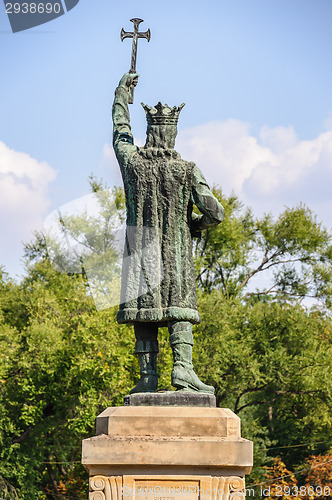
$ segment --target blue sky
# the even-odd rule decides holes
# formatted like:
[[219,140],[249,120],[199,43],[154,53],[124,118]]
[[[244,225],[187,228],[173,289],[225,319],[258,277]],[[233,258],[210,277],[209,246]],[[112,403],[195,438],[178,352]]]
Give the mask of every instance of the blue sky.
[[332,57],[332,0],[268,0],[170,1],[166,2],[144,1],[80,0],[77,6],[63,16],[39,27],[15,34],[11,32],[3,3],[0,4],[1,115],[0,126],[0,227],[1,231],[0,262],[13,277],[21,271],[22,241],[30,241],[33,229],[41,229],[46,215],[63,204],[80,197],[88,192],[87,178],[91,172],[111,183],[121,182],[111,148],[111,108],[114,90],[120,78],[130,67],[131,40],[120,41],[120,29],[131,30],[130,17],[144,18],[141,30],[151,29],[151,41],[139,40],[137,67],[140,77],[131,111],[133,133],[141,144],[145,136],[145,114],[139,103],[154,104],[160,100],[171,105],[187,102],[180,116],[177,147],[184,158],[196,162],[211,184],[218,183],[228,195],[233,189],[258,214],[270,211],[277,215],[285,205],[292,206],[304,201],[328,227],[332,227]]

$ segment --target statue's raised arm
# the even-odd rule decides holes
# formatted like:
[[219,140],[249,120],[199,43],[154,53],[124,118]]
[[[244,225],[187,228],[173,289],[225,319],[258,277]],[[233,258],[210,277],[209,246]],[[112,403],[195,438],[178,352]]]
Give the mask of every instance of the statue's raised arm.
[[115,153],[121,168],[131,154],[137,150],[133,142],[133,136],[131,132],[130,117],[128,105],[130,94],[130,87],[137,85],[139,75],[135,73],[126,73],[121,79],[118,86],[115,91],[115,96],[112,109],[113,129],[113,145]]

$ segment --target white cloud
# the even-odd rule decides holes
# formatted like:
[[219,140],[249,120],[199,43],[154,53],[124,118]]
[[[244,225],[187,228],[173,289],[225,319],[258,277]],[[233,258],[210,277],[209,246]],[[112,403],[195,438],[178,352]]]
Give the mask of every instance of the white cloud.
[[178,134],[177,147],[183,158],[194,161],[201,169],[210,183],[216,183],[223,187],[225,191],[231,191],[233,189],[239,194],[242,189],[244,180],[248,179],[251,173],[257,165],[269,163],[274,161],[274,156],[270,149],[259,145],[256,138],[250,135],[249,125],[237,120],[228,120],[224,122],[213,122],[182,131]]
[[56,178],[56,171],[45,162],[40,162],[25,153],[14,151],[0,141],[0,210],[2,216],[0,220],[1,241],[0,252],[0,265],[8,263],[13,255],[22,256],[21,240],[30,240],[32,230],[41,228],[49,206],[48,193],[49,184]]
[[[294,194],[299,196],[308,195],[303,184],[305,181],[310,182],[311,178],[321,163],[325,154],[332,145],[332,131],[323,133],[316,138],[311,140],[301,141],[297,138],[293,129],[280,127],[273,129],[269,129],[265,127],[261,130],[260,137],[263,146],[269,147],[274,156],[273,160],[265,165],[256,165],[250,176],[244,183],[243,188],[246,193],[251,193],[261,197],[268,197],[272,196],[281,197],[289,194],[291,189]],[[318,174],[323,174],[322,168]],[[329,158],[332,160],[332,153]]]
[[224,122],[213,122],[179,132],[177,147],[183,158],[194,161],[201,169],[210,184],[219,184],[225,193],[235,192],[244,201],[260,213],[267,211],[280,212],[285,204],[294,205],[303,202],[316,211],[325,224],[332,226],[332,203],[331,191],[332,179],[332,129],[324,132],[311,140],[300,140],[292,127],[261,128],[257,138],[252,134],[249,125],[237,120],[228,120]]

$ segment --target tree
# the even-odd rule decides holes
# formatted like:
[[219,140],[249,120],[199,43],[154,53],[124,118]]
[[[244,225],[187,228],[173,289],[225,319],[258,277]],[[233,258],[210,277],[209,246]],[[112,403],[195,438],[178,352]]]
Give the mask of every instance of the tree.
[[93,301],[86,293],[84,278],[78,275],[68,275],[56,272],[46,260],[37,262],[30,270],[29,275],[20,285],[2,282],[0,317],[1,321],[0,338],[1,347],[0,358],[1,381],[0,406],[1,423],[0,428],[1,457],[0,474],[18,490],[20,499],[62,498],[62,492],[74,496],[86,495],[87,477],[80,464],[81,439],[93,433],[95,417],[107,406],[121,404],[123,396],[133,384],[136,362],[133,355],[133,339],[127,335],[125,327],[118,325],[115,320],[115,309],[96,313]]
[[[281,457],[286,463],[299,464],[308,453],[308,449],[287,447],[305,442],[324,441],[332,432],[330,418],[332,399],[330,368],[332,361],[332,329],[330,312],[332,283],[331,236],[318,222],[310,210],[302,205],[294,209],[286,209],[275,222],[270,215],[256,220],[249,209],[245,209],[235,196],[224,197],[219,189],[214,192],[226,209],[225,221],[220,225],[205,232],[195,245],[196,265],[199,290],[199,307],[204,322],[196,329],[197,346],[194,351],[197,364],[202,370],[199,374],[216,387],[217,404],[231,408],[241,416],[244,432],[258,444],[259,450],[255,458],[256,468],[254,472],[258,477],[269,455],[277,456],[282,446]],[[255,277],[269,273],[269,285],[256,283],[256,290],[252,283]],[[316,299],[311,308],[305,306],[309,297]],[[327,450],[323,443],[320,450]]]
[[288,470],[280,457],[273,458],[272,466],[265,466],[264,481],[256,486],[256,494],[258,493],[262,496],[268,499],[276,499],[281,498],[285,500],[298,499],[313,500],[319,498],[331,498],[332,490],[332,455],[330,451],[324,455],[313,455],[306,459],[303,465],[303,469],[296,472],[297,478],[292,471]]
[[261,486],[262,496],[266,497],[269,500],[275,499],[292,500],[300,500],[302,496],[299,491],[297,479],[292,472],[288,470],[280,458],[275,458],[271,467],[265,467],[266,472],[265,475],[265,481]]
[[[213,290],[209,294],[200,293],[199,306],[204,321],[196,328],[195,365],[199,367],[198,374],[216,388],[217,405],[230,408],[241,417],[244,436],[254,440],[259,451],[254,459],[258,469],[266,461],[268,447],[284,447],[281,456],[286,463],[297,464],[309,453],[306,448],[297,449],[290,446],[302,443],[332,439],[332,432],[330,415],[332,407],[332,381],[330,377],[332,361],[332,321],[319,310],[307,311],[298,304],[286,305],[272,301],[261,301],[245,304],[238,298],[227,300],[221,291]],[[269,455],[279,455],[281,451],[272,448]],[[322,445],[321,450],[327,449]]]
[[[217,405],[232,408],[241,418],[244,437],[255,441],[255,466],[251,481],[262,479],[267,464],[278,455],[286,467],[299,468],[313,450],[298,444],[332,440],[331,422],[332,388],[330,369],[332,361],[332,326],[330,313],[331,287],[331,238],[305,206],[285,210],[275,222],[269,215],[256,220],[250,210],[245,210],[235,196],[227,198],[214,191],[226,208],[226,219],[221,225],[202,234],[195,244],[195,262],[198,278],[198,305],[203,321],[195,330],[194,364],[199,376],[216,387]],[[51,247],[44,234],[38,233],[33,242],[26,245],[27,277],[18,285],[2,274],[0,281],[0,437],[1,452],[0,477],[18,491],[18,499],[54,499],[86,495],[87,478],[80,464],[81,439],[93,435],[94,419],[106,406],[122,404],[122,397],[135,385],[138,369],[133,352],[134,336],[129,326],[116,324],[116,307],[97,311],[92,297],[86,253],[68,253],[66,247]],[[93,267],[103,266],[104,253],[115,248],[112,227],[114,207],[101,183],[92,178],[89,183],[102,210],[96,215],[87,213],[80,217],[61,213],[60,223],[69,236],[92,254]],[[169,389],[172,360],[167,331],[160,331],[159,375],[161,388]],[[270,285],[254,289],[254,278],[272,270]],[[50,265],[49,253],[57,248],[58,265],[70,273],[59,272]],[[113,193],[118,201],[116,208],[123,215],[123,192],[118,190]],[[305,307],[304,300],[310,296],[315,297],[316,307]],[[326,454],[329,444],[315,446],[315,453]]]

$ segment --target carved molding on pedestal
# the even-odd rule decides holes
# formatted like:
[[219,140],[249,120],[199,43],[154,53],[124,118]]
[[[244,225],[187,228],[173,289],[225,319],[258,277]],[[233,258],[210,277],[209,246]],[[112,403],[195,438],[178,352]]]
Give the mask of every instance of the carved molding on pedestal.
[[104,476],[98,475],[90,477],[90,487],[89,500],[122,500],[122,476]]
[[222,476],[220,477],[212,477],[212,493],[211,500],[245,500],[245,478],[238,476]]

